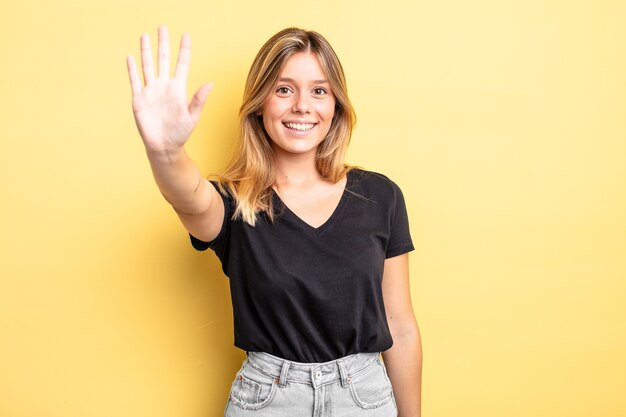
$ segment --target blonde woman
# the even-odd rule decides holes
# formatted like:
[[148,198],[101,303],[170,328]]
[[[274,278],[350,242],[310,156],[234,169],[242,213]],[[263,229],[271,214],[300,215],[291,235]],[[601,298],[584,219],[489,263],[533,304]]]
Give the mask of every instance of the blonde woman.
[[230,282],[234,316],[235,345],[248,353],[232,384],[224,416],[386,416],[420,417],[422,356],[420,335],[411,304],[408,273],[408,254],[413,248],[403,196],[399,187],[384,175],[345,165],[344,157],[355,121],[341,64],[327,40],[318,33],[289,27],[265,42],[250,68],[240,112],[240,137],[233,157],[222,175],[208,182],[183,148],[197,122],[212,85],[202,85],[188,104],[186,92],[190,55],[190,36],[183,34],[174,77],[169,77],[170,59],[168,29],[159,28],[157,69],[153,64],[148,34],[141,37],[143,84],[132,56],[127,61],[133,97],[133,112],[159,189],[178,215],[196,249],[215,251]]

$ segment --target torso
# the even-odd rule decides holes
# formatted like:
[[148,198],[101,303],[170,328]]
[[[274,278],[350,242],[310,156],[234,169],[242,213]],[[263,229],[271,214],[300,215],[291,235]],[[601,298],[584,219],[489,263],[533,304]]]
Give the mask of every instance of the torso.
[[[346,186],[338,203],[331,198],[332,192],[322,193],[324,204],[318,205],[327,211],[321,216],[311,216],[306,204],[299,214],[309,221],[317,219],[318,228],[314,228],[285,206],[276,193],[273,197],[276,217],[273,221],[261,213],[254,227],[239,219],[231,219],[236,203],[229,194],[221,194],[226,210],[224,223],[219,235],[211,243],[192,241],[197,249],[211,248],[219,257],[224,272],[229,278],[233,306],[235,345],[243,350],[264,352],[293,361],[309,363],[325,362],[358,352],[381,352],[391,347],[392,340],[387,321],[382,294],[382,281],[385,259],[413,250],[408,226],[406,210],[400,189],[392,181],[380,174],[354,169],[348,172]],[[299,199],[289,199],[291,193],[287,192],[285,197],[296,211]],[[312,186],[311,193],[298,193],[302,198],[322,189]],[[335,184],[337,191],[344,181]]]
[[297,187],[293,186],[289,187],[282,186],[279,191],[274,186],[274,190],[279,196],[281,201],[298,217],[313,228],[317,228],[322,225],[331,217],[338,206],[346,186],[347,178],[345,176],[341,180],[334,184],[326,181],[319,181],[307,187]]

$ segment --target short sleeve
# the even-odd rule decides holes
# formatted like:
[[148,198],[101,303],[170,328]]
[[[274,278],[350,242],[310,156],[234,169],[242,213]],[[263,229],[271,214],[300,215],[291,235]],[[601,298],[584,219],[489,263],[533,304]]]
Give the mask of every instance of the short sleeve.
[[407,209],[402,192],[398,186],[394,183],[393,184],[394,193],[393,200],[392,217],[393,219],[386,251],[386,258],[394,257],[410,251],[414,250],[414,247],[410,233]]
[[189,235],[193,248],[199,251],[203,251],[210,248],[217,254],[220,259],[226,256],[226,252],[228,247],[228,230],[230,229],[230,225],[232,214],[232,200],[229,195],[221,193],[216,181],[210,181],[222,198],[224,206],[224,217],[221,229],[217,236],[211,242],[205,242],[190,234]]

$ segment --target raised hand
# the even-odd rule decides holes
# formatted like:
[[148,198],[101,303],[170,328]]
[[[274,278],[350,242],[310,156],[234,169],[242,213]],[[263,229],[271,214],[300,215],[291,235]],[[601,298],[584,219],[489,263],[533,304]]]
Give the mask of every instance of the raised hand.
[[133,56],[127,57],[127,63],[132,93],[132,106],[136,123],[147,151],[168,153],[180,150],[188,139],[199,120],[201,111],[213,84],[204,84],[195,93],[189,103],[187,97],[187,79],[191,54],[191,39],[187,33],[183,34],[182,38],[174,77],[170,78],[170,58],[169,37],[167,27],[161,26],[158,32],[158,74],[155,75],[149,37],[146,33],[141,36],[141,55],[144,84],[142,84]]

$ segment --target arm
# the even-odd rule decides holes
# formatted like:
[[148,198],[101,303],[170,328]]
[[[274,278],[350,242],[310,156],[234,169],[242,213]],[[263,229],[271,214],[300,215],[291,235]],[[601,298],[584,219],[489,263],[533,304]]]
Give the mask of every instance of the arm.
[[185,151],[184,146],[199,120],[200,113],[212,86],[207,83],[197,90],[190,103],[187,103],[187,76],[190,59],[191,40],[188,34],[183,35],[174,78],[169,78],[170,61],[169,38],[167,28],[159,27],[158,61],[158,76],[154,72],[149,36],[145,34],[141,36],[141,54],[144,83],[143,87],[132,55],[128,57],[127,63],[133,97],[132,104],[135,120],[144,144],[155,180],[165,199],[170,203],[189,232],[201,240],[210,241],[217,235],[221,227],[224,213],[224,207],[221,199],[214,187],[203,178],[198,168]]
[[421,417],[421,392],[422,354],[421,339],[418,326],[413,311],[410,294],[408,259],[408,253],[385,260],[382,288],[387,318],[394,343],[392,347],[383,353],[383,359],[389,375],[398,407],[399,417]]

